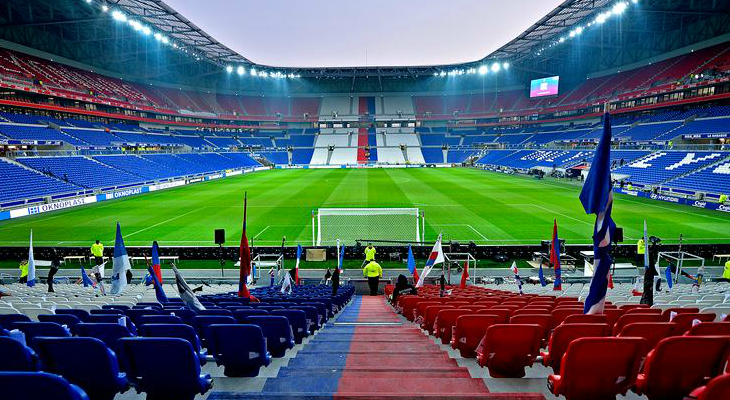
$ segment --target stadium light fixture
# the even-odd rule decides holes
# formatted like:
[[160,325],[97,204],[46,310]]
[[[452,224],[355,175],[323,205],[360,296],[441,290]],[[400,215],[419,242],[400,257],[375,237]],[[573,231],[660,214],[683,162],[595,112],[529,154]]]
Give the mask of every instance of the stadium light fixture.
[[85,0],[86,3],[91,3],[92,0]]
[[169,43],[169,39],[165,36],[162,36],[161,42],[164,44],[168,44]]
[[233,71],[233,67],[229,65],[225,67],[226,72],[228,73],[232,73]]
[[159,41],[163,40],[162,39],[162,36],[159,32],[154,34],[154,38]]
[[496,62],[492,64],[491,68],[492,72],[496,72],[495,73],[499,71],[501,67],[499,63]]
[[107,12],[109,9],[107,5],[102,5],[102,10],[103,12]]
[[510,63],[509,62],[505,62],[502,64],[502,68],[505,70],[508,70],[510,66]]
[[[238,66],[236,70],[236,73],[240,76],[244,75],[245,73],[245,68],[242,66]],[[230,67],[231,69],[232,71],[232,67]]]
[[143,26],[141,30],[144,35],[150,35],[152,31],[151,30],[148,26]]
[[120,11],[116,10],[115,9],[112,13],[112,16],[115,20],[123,22],[127,20],[127,18],[125,14]]
[[628,3],[624,2],[619,2],[614,5],[612,9],[612,13],[616,15],[620,15],[621,14],[625,11],[628,6]]
[[258,73],[256,69],[254,68],[253,67],[250,71],[250,75],[255,76],[257,76]]
[[488,70],[487,66],[485,65],[481,65],[478,70],[478,71],[480,75],[484,75],[487,74]]
[[447,75],[447,73],[445,71],[441,71],[439,74],[439,76],[443,77]]

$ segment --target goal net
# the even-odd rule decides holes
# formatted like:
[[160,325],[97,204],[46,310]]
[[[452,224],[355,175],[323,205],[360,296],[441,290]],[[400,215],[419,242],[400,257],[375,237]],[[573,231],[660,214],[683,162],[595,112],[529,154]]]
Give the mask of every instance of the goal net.
[[345,245],[354,245],[357,240],[386,240],[412,242],[421,242],[423,235],[424,215],[418,208],[321,208],[313,212],[313,244],[319,246],[336,245],[338,239]]

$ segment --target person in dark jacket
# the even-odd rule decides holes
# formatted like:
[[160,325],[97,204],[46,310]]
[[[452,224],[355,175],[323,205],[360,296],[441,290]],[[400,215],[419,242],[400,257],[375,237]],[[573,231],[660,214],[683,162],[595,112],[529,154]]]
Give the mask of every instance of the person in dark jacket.
[[60,268],[60,256],[55,248],[51,248],[50,261],[51,263],[47,279],[48,289],[49,294],[54,292],[53,285],[54,277]]
[[332,297],[336,296],[339,287],[340,279],[340,270],[339,268],[335,268],[334,273],[333,271],[331,279],[332,283]]
[[418,295],[417,290],[415,286],[409,283],[406,277],[402,274],[400,274],[397,279],[395,287],[392,296],[392,300],[393,304],[395,304],[399,295],[411,294]]

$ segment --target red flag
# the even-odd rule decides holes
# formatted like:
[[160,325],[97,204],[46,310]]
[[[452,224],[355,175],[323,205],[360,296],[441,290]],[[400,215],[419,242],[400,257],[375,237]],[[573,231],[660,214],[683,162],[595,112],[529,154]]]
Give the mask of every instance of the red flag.
[[247,194],[244,194],[244,201],[243,229],[240,247],[240,267],[239,284],[238,297],[243,297],[250,298],[250,293],[247,287],[247,278],[251,271],[251,255],[247,237],[246,234],[247,210]]
[[468,261],[465,261],[464,267],[462,273],[461,281],[460,286],[461,289],[465,289],[467,280],[469,278],[468,267]]
[[609,273],[608,282],[607,286],[609,289],[613,289],[614,288],[613,277],[612,279],[612,274]]

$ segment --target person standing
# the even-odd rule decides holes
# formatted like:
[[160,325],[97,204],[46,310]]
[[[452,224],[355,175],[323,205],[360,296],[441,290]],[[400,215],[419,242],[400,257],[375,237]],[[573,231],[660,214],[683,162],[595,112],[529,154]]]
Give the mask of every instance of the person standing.
[[417,290],[414,285],[410,284],[407,279],[405,275],[400,274],[397,279],[395,287],[392,296],[391,303],[396,304],[398,296],[408,294],[416,295],[418,294]]
[[363,270],[363,275],[367,278],[371,296],[377,296],[378,294],[379,278],[383,277],[382,276],[382,269],[380,265],[376,261],[372,260],[367,264]]
[[22,260],[19,265],[20,273],[19,283],[27,283],[28,269],[28,260]]
[[365,254],[365,262],[366,264],[370,262],[375,260],[376,250],[373,246],[372,243],[369,243],[364,252]]
[[724,265],[724,270],[721,278],[720,281],[725,282],[730,282],[730,258]]
[[646,250],[646,247],[643,236],[638,240],[637,244],[636,255],[636,263],[637,267],[643,267],[644,265],[644,258]]
[[49,294],[54,292],[53,286],[54,277],[60,268],[60,256],[55,248],[51,248],[50,261],[51,263],[47,279],[48,289]]
[[339,268],[335,268],[334,273],[333,271],[331,279],[332,283],[332,297],[336,296],[339,287],[340,279],[340,270]]
[[99,242],[101,241],[97,240],[96,240],[94,244],[92,244],[91,248],[91,252],[94,257],[95,261],[95,265],[101,265],[103,262],[104,245]]
[[727,201],[727,195],[725,194],[721,194],[719,197],[719,204],[725,204]]

